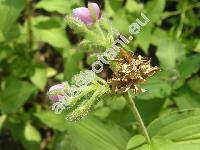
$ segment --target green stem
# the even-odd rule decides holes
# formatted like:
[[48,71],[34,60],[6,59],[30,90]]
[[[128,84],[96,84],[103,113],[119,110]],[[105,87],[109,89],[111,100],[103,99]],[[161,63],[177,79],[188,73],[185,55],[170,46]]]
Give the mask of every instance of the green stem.
[[126,100],[136,120],[142,133],[145,137],[148,144],[152,143],[151,142],[149,135],[143,121],[137,108],[133,99],[132,98],[132,97],[129,91],[125,94],[125,96]]
[[106,38],[103,31],[102,30],[99,24],[97,23],[95,23],[95,26],[98,31],[101,35],[104,40],[106,40]]
[[[181,10],[177,10],[175,11],[165,12],[163,16],[162,15],[162,20],[163,20],[169,17],[181,14],[183,12]],[[200,2],[196,3],[185,8],[185,12],[186,11],[190,10],[194,8],[199,8],[200,6]]]
[[29,50],[32,51],[33,41],[33,35],[31,27],[32,27],[31,16],[32,15],[31,2],[33,0],[27,0],[27,12],[26,10],[27,18],[27,27],[28,39],[27,39]]
[[182,33],[183,27],[184,25],[185,13],[184,11],[181,15],[181,18],[179,26],[177,30],[176,38],[177,37],[178,39]]

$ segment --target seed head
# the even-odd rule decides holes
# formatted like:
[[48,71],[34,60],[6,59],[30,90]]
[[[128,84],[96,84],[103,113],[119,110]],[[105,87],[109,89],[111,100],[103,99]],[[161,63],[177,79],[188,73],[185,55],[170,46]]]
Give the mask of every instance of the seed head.
[[150,64],[150,59],[140,56],[141,55],[137,56],[134,53],[130,52],[126,52],[125,50],[121,49],[120,51],[120,55],[115,59],[114,60],[116,64],[114,65],[116,66],[114,70],[114,72],[112,78],[108,80],[108,83],[112,86],[112,90],[116,93],[124,93],[128,91],[130,89],[132,89],[135,94],[144,91],[144,89],[140,88],[138,85],[138,84],[143,82],[147,79],[146,78],[151,76],[160,71],[160,70],[157,66],[153,67]]

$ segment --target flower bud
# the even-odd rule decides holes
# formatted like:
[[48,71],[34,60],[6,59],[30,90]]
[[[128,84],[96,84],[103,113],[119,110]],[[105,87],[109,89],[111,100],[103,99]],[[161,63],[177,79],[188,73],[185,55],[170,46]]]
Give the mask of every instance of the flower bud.
[[48,92],[49,99],[53,101],[53,102],[58,101],[64,96],[64,90],[65,86],[62,82],[62,84],[58,84],[51,87]]
[[[90,26],[97,20],[100,18],[100,10],[99,6],[95,3],[90,3],[87,5],[91,8],[90,9],[85,7],[81,7],[79,8],[73,9],[72,14],[73,17],[78,19],[82,21],[85,25]],[[94,21],[94,15],[96,19]],[[93,14],[94,13],[96,14]]]

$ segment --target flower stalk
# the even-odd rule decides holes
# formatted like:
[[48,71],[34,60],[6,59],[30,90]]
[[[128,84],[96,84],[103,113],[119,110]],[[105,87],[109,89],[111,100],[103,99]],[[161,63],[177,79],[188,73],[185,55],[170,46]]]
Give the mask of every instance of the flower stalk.
[[146,139],[147,143],[150,144],[151,142],[149,135],[144,123],[138,110],[132,97],[130,93],[130,89],[128,92],[124,93],[125,98],[134,116],[136,120],[140,130]]

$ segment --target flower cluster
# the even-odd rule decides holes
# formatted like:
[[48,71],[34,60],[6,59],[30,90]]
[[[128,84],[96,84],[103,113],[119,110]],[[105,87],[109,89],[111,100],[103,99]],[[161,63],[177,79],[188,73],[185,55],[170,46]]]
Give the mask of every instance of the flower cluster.
[[63,82],[65,83],[55,85],[49,89],[48,93],[49,99],[51,99],[53,103],[52,108],[52,110],[54,110],[56,114],[61,114],[66,107],[68,111],[72,111],[68,114],[67,113],[66,119],[70,121],[75,121],[80,119],[84,116],[87,115],[93,104],[95,104],[101,96],[110,91],[109,89],[109,85],[102,79],[96,76],[92,71],[88,70],[84,71],[79,74],[75,75],[72,79],[72,85],[69,85],[68,82]]
[[[84,7],[77,8],[72,10],[72,16],[66,17],[66,21],[69,27],[73,29],[77,33],[85,35],[86,39],[82,41],[82,45],[88,46],[93,51],[98,48],[99,53],[103,51],[103,54],[97,56],[98,60],[92,63],[92,70],[87,70],[76,75],[72,79],[71,85],[67,82],[61,83],[63,84],[58,84],[50,88],[48,92],[49,99],[51,99],[54,104],[52,105],[52,109],[58,114],[67,108],[66,115],[66,119],[70,121],[76,121],[87,115],[91,109],[98,101],[103,95],[111,92],[110,87],[112,87],[113,92],[118,93],[124,93],[131,89],[132,89],[134,93],[142,92],[143,90],[138,85],[139,83],[144,82],[146,78],[154,74],[159,71],[159,67],[151,67],[149,59],[129,53],[121,49],[119,45],[123,47],[127,44],[133,39],[132,34],[137,35],[140,31],[140,27],[144,26],[150,21],[142,12],[141,15],[144,21],[142,23],[141,19],[138,19],[129,26],[130,37],[127,40],[125,36],[117,33],[117,40],[115,40],[115,35],[114,30],[111,24],[107,23],[103,17],[100,17],[100,10],[99,6],[95,3],[89,3],[88,8]],[[106,82],[94,73],[100,73],[103,69],[103,64],[109,64],[110,62],[110,67],[113,71],[113,77]]]
[[[96,80],[96,75],[91,71],[87,70],[83,72],[80,72],[80,74],[75,75],[72,80],[72,84],[71,86],[67,83],[69,82],[63,82],[62,84],[58,84],[51,87],[48,92],[49,99],[53,101],[54,102],[62,101],[64,99],[68,100],[64,103],[69,105],[69,104],[73,98],[77,97],[84,89],[85,88],[90,85]],[[61,113],[57,111],[55,111],[58,113]]]

